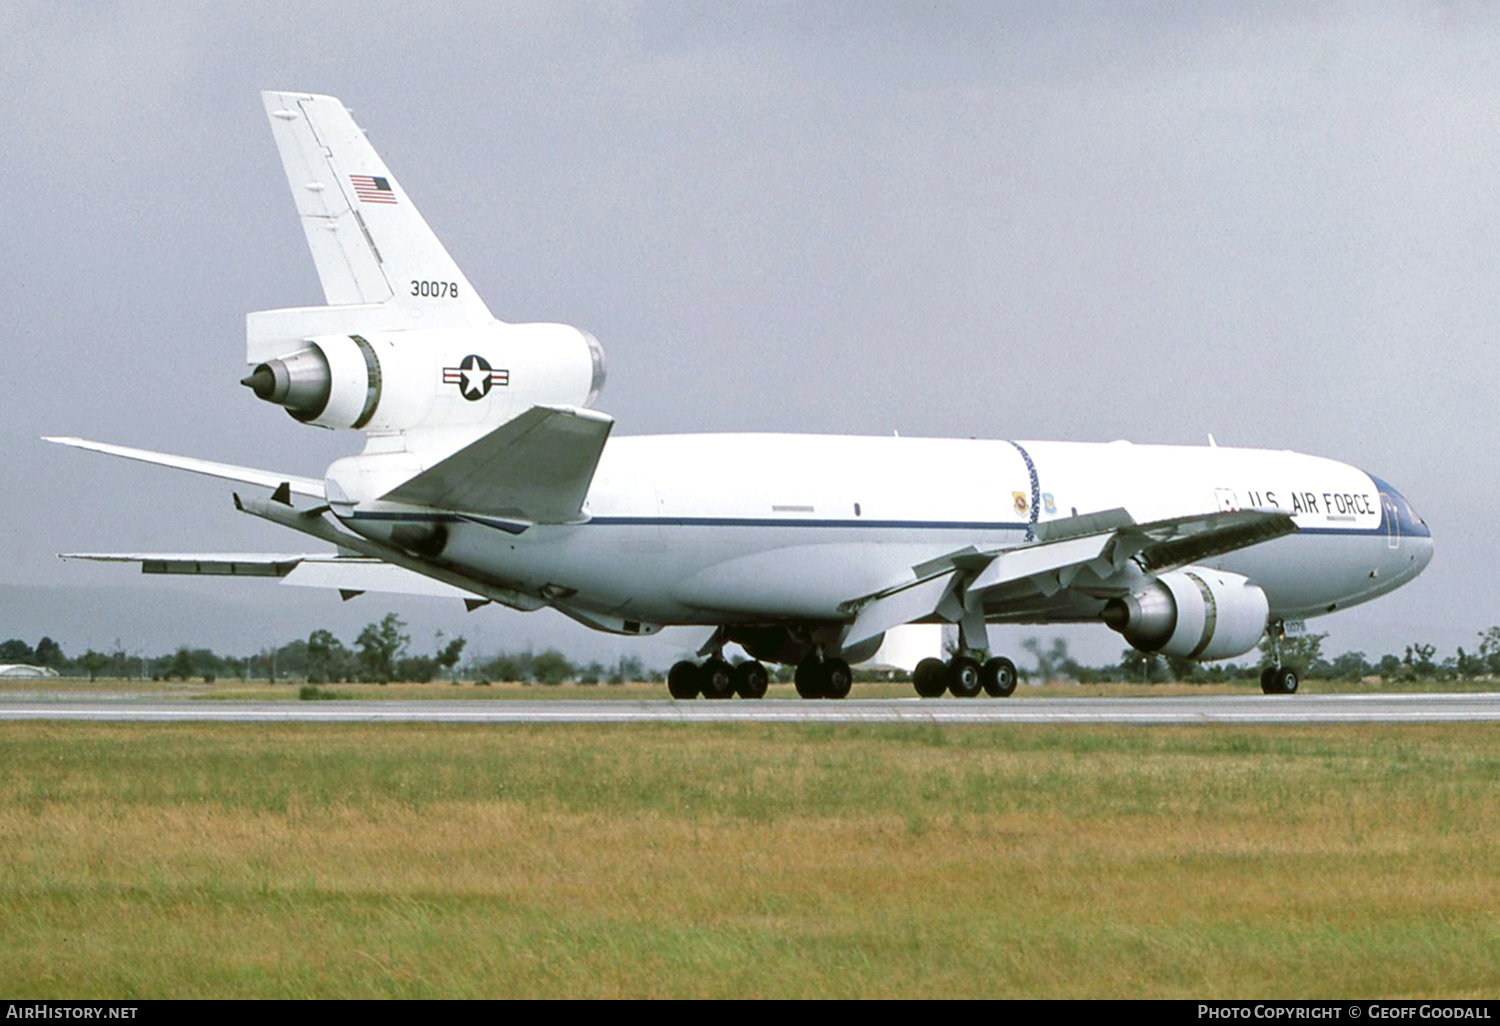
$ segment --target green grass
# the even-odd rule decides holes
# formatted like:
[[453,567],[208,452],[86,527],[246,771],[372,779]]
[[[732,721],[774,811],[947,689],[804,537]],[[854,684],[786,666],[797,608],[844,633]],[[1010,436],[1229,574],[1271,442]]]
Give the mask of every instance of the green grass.
[[0,991],[17,997],[1044,996],[1493,996],[1500,982],[1500,736],[1488,725],[1237,728],[986,728],[791,726],[100,725],[0,723]]

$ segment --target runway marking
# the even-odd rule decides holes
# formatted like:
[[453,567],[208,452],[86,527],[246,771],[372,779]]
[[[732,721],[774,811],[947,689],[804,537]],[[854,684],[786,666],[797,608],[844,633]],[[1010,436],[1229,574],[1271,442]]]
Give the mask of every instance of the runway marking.
[[131,722],[485,723],[492,724],[736,723],[928,724],[933,725],[1056,724],[1289,724],[1324,724],[1500,721],[1500,693],[1452,694],[1249,696],[1187,696],[1124,698],[1051,698],[992,700],[918,699],[710,701],[634,700],[534,700],[274,702],[184,701],[166,702],[126,695],[38,700],[33,692],[20,699],[0,695],[0,720]]

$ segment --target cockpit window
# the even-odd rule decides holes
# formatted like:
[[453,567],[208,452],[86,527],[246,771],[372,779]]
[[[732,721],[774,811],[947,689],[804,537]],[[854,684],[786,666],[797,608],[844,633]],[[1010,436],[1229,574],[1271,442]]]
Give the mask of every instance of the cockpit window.
[[[1424,520],[1417,514],[1411,505],[1400,492],[1383,480],[1371,475],[1371,479],[1376,485],[1382,497],[1382,518],[1389,516],[1391,509],[1395,511],[1401,535],[1409,537],[1430,537],[1430,531]],[[1382,527],[1386,526],[1383,518]]]

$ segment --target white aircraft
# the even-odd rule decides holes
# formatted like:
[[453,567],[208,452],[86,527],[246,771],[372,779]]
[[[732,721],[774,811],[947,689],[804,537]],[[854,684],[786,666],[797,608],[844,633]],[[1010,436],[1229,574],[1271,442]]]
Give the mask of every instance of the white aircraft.
[[[1345,463],[1291,452],[1207,447],[766,434],[611,437],[613,418],[591,409],[606,378],[602,349],[590,333],[560,324],[508,324],[495,319],[337,98],[270,91],[262,96],[328,305],[249,314],[246,387],[308,425],[365,432],[363,452],[334,461],[321,480],[70,438],[48,440],[234,481],[269,492],[265,497],[234,496],[237,508],[335,546],[314,554],[75,554],[73,558],[138,562],[146,573],[272,576],[290,584],[459,596],[473,609],[490,601],[523,611],[551,607],[597,630],[644,636],[670,624],[714,627],[700,663],[678,662],[668,677],[672,697],[759,698],[767,689],[766,661],[796,665],[796,689],[805,697],[841,698],[850,691],[850,664],[873,655],[885,631],[907,623],[956,623],[960,649],[948,660],[924,659],[913,675],[919,695],[1010,695],[1016,667],[989,650],[986,623],[1105,622],[1141,650],[1206,661],[1246,654],[1271,630],[1273,665],[1261,677],[1266,693],[1295,692],[1299,675],[1279,658],[1284,622],[1344,609],[1395,589],[1421,572],[1433,553],[1430,531],[1395,488]],[[733,642],[754,658],[732,667],[722,653]]]

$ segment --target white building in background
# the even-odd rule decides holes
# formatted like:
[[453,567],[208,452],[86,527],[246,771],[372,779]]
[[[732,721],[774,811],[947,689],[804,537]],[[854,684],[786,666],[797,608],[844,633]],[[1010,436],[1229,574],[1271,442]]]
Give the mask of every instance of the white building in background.
[[880,647],[870,659],[859,665],[863,669],[897,669],[910,673],[919,661],[927,657],[942,658],[946,655],[944,648],[943,624],[906,624],[887,631]]
[[26,664],[0,664],[0,679],[21,679],[55,678],[60,675],[54,670],[48,667],[43,667]]

